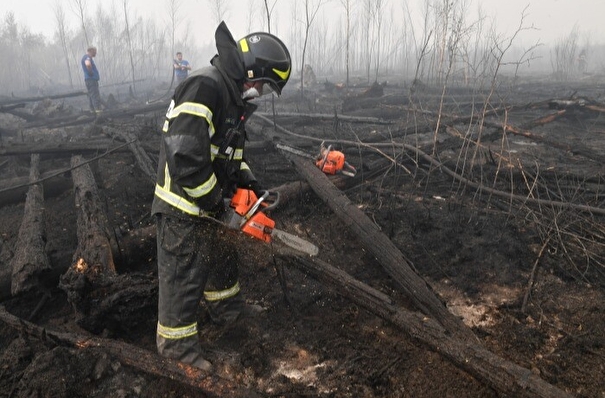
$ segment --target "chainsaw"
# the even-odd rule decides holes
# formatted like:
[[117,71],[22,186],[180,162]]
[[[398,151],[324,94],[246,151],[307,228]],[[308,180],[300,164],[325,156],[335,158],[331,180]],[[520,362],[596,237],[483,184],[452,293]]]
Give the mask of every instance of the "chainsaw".
[[266,212],[276,207],[279,202],[279,193],[275,192],[265,191],[260,198],[251,189],[238,188],[232,198],[228,202],[226,214],[221,218],[220,222],[230,228],[240,230],[244,233],[267,243],[271,243],[273,238],[294,249],[312,256],[317,255],[319,250],[317,246],[297,236],[275,228],[275,221],[268,217]]
[[332,149],[332,146],[325,147],[323,141],[320,146],[319,154],[315,156],[301,150],[288,146],[280,144],[277,144],[277,148],[283,150],[293,153],[297,155],[309,158],[314,160],[316,166],[323,172],[330,175],[341,174],[351,177],[356,176],[356,169],[345,160],[345,156],[342,152]]

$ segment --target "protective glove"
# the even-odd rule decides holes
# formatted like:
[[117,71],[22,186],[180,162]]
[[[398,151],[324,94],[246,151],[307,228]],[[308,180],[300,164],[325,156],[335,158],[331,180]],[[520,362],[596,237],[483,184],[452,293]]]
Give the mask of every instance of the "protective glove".
[[257,197],[258,198],[259,198],[264,194],[265,190],[263,189],[258,181],[254,180],[255,181],[251,181],[246,188],[247,188],[253,191]]
[[219,198],[218,202],[208,210],[206,211],[202,211],[205,213],[209,216],[218,220],[222,220],[221,219],[224,215],[226,211],[226,207],[225,202],[221,195]]

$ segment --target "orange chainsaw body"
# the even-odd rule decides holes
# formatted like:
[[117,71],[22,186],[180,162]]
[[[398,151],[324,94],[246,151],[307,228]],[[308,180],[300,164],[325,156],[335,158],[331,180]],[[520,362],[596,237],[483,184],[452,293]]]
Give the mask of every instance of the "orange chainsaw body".
[[236,192],[231,200],[230,207],[232,207],[236,214],[242,217],[242,219],[246,219],[241,229],[245,233],[268,243],[271,242],[271,234],[275,226],[275,222],[260,210],[251,215],[246,215],[252,207],[258,200],[258,198],[254,192],[248,189],[238,188]]
[[319,167],[322,172],[333,175],[341,171],[345,165],[345,157],[342,152],[328,149],[321,154],[321,158],[316,161],[316,166]]

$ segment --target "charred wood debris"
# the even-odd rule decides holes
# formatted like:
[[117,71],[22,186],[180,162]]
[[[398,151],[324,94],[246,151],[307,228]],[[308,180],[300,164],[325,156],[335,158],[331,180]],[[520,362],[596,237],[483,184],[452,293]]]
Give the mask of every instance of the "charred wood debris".
[[[154,246],[155,228],[147,227],[118,237],[106,214],[90,164],[113,152],[130,151],[153,189],[157,149],[140,141],[135,133],[121,130],[108,121],[134,118],[158,127],[167,101],[133,103],[126,107],[109,108],[100,116],[84,112],[73,114],[63,107],[61,100],[81,96],[86,93],[78,91],[61,95],[0,100],[0,114],[11,115],[18,123],[1,125],[0,167],[6,167],[13,157],[30,157],[30,175],[0,180],[0,206],[26,202],[13,258],[0,272],[0,297],[4,301],[57,285],[64,290],[73,309],[76,323],[91,334],[81,335],[44,329],[29,320],[16,317],[0,304],[0,321],[33,337],[50,339],[53,344],[74,347],[97,347],[114,355],[126,364],[158,377],[167,377],[198,389],[211,396],[248,396],[251,392],[229,380],[159,357],[154,353],[116,340],[97,336],[102,330],[132,321],[142,309],[156,306],[157,286],[151,275],[117,271],[116,263],[127,262],[131,254]],[[284,203],[302,190],[311,190],[322,199],[377,260],[415,306],[415,312],[397,306],[390,297],[357,280],[319,258],[306,258],[284,251],[277,256],[316,279],[333,291],[397,326],[404,333],[442,355],[454,364],[507,396],[564,397],[569,395],[528,370],[490,352],[457,317],[452,314],[407,261],[405,256],[343,192],[384,171],[393,162],[384,156],[365,165],[365,171],[354,178],[328,177],[310,163],[290,153],[281,152],[304,180],[277,187]],[[580,143],[571,145],[531,130],[571,115],[578,118],[598,116],[605,112],[605,104],[572,95],[565,99],[554,99],[517,106],[485,107],[479,102],[475,113],[463,116],[413,109],[429,121],[423,129],[428,133],[437,131],[466,140],[457,127],[483,119],[482,128],[505,133],[600,161],[603,153]],[[302,120],[392,126],[393,120],[364,115],[363,111],[350,115],[353,111],[381,107],[386,116],[410,111],[413,106],[410,92],[385,95],[383,85],[375,84],[364,91],[343,101],[342,112],[278,113],[278,118],[298,118]],[[50,233],[41,222],[45,195],[56,195],[71,189],[75,199],[78,243],[70,264],[51,264],[44,246],[45,235]],[[25,142],[20,138],[35,129],[55,129],[76,126],[101,132],[85,141],[63,142],[42,139]],[[264,145],[271,145],[286,134],[304,141],[296,132],[288,131],[276,123],[275,112],[259,112],[250,123],[251,130],[264,136]],[[475,183],[416,146],[402,143],[401,147],[422,163],[421,167],[439,169],[455,180],[472,187]],[[487,120],[485,116],[528,111],[542,110],[544,114],[519,126]],[[379,152],[394,145],[378,136],[375,141],[358,142],[341,140],[338,144],[345,149]],[[69,167],[40,172],[40,156],[70,156]],[[331,95],[344,91],[344,87],[325,82],[324,89]],[[419,132],[416,127],[398,126],[398,136]],[[579,210],[601,215],[605,212],[598,207],[580,206]],[[36,311],[40,310],[48,296],[43,293]],[[533,200],[527,197],[519,197],[526,204]],[[29,111],[25,105],[34,103]]]

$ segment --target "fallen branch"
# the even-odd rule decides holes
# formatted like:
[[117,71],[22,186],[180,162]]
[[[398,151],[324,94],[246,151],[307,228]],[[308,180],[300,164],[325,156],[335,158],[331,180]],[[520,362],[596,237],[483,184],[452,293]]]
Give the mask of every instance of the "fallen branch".
[[[304,113],[284,112],[277,112],[275,116],[278,117],[291,117],[313,119],[328,121],[342,121],[352,123],[360,123],[383,124],[392,124],[393,122],[373,117],[369,117],[351,116],[339,114]],[[268,113],[262,112],[257,112],[253,115],[257,115],[265,117],[274,116]]]
[[307,181],[316,194],[327,203],[332,210],[357,237],[367,250],[373,254],[386,272],[390,275],[419,310],[432,317],[445,326],[447,330],[453,334],[471,340],[477,340],[470,329],[465,326],[461,320],[449,312],[444,304],[434,293],[423,279],[413,271],[403,255],[388,237],[382,233],[370,219],[338,189],[331,183],[327,176],[318,169],[314,163],[285,151],[281,152],[293,163],[297,170]]
[[77,164],[72,164],[71,167],[53,172],[44,176],[44,177],[37,180],[25,183],[18,185],[11,186],[0,189],[0,193],[6,192],[8,191],[25,187],[42,182],[74,170],[78,168],[86,165],[90,163],[98,160],[114,152],[119,150],[128,145],[132,143],[130,141],[111,149],[100,155],[90,159],[81,162]]
[[408,311],[396,305],[390,297],[353,278],[345,272],[333,267],[319,259],[296,256],[278,255],[288,265],[294,265],[324,284],[341,296],[345,297],[369,311],[391,322],[410,336],[448,359],[457,366],[507,396],[541,398],[572,397],[568,393],[544,381],[529,370],[497,356],[474,341],[449,335],[445,329],[435,321],[420,314]]
[[10,314],[3,305],[0,305],[0,320],[17,330],[44,341],[77,349],[99,349],[110,354],[124,364],[155,377],[166,378],[178,383],[192,387],[202,392],[204,396],[215,397],[251,397],[259,395],[254,392],[243,388],[226,379],[221,378],[217,375],[207,373],[202,370],[177,361],[162,357],[149,351],[124,342],[87,335],[59,332],[41,327]]

